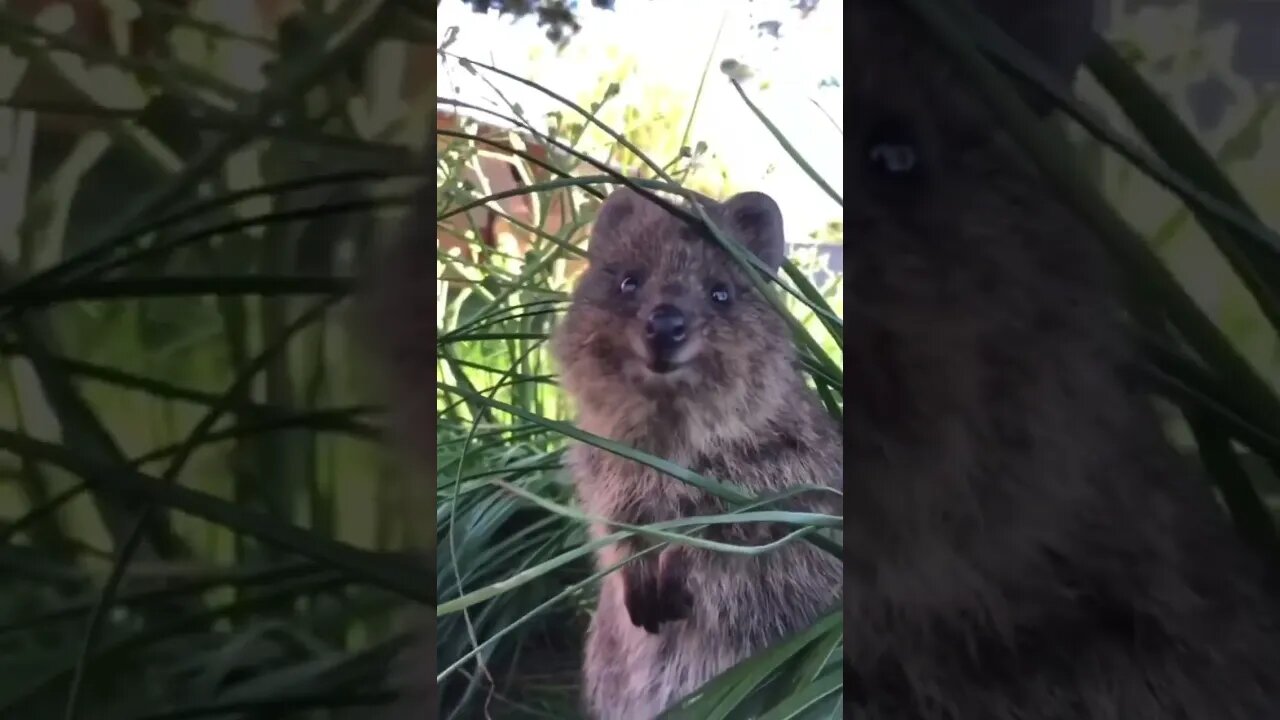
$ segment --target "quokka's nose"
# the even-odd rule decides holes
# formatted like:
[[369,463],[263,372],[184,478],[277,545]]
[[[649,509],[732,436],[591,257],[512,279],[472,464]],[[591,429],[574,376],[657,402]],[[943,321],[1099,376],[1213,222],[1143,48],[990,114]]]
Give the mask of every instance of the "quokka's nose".
[[667,347],[673,347],[682,343],[686,338],[686,320],[682,312],[674,306],[669,304],[663,304],[654,308],[650,314],[645,327],[647,337],[654,342]]

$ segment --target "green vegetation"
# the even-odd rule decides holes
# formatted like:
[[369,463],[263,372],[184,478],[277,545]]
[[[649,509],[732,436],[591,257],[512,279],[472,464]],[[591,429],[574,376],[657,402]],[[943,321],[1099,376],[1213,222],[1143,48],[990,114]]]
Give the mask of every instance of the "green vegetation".
[[347,339],[346,297],[375,241],[393,232],[421,167],[434,86],[411,73],[431,57],[432,21],[405,4],[359,0],[277,20],[227,11],[227,2],[139,3],[140,18],[124,3],[51,3],[36,17],[0,8],[0,316],[0,718],[286,717],[366,717],[391,696],[386,666],[405,639],[401,615],[432,602],[430,579],[404,556],[424,512],[400,501],[405,490],[379,441],[381,414],[364,379],[366,362]]
[[[671,144],[680,128],[637,142],[633,133],[618,126],[642,121],[631,104],[609,108],[618,86],[602,82],[600,93],[556,116],[573,130],[555,139],[566,145],[548,179],[527,188],[542,219],[559,203],[576,210],[565,230],[525,224],[534,239],[528,253],[473,266],[456,253],[440,251],[441,272],[467,279],[442,284],[439,487],[440,678],[447,715],[466,718],[486,708],[498,717],[560,717],[574,714],[575,642],[590,608],[595,584],[578,514],[558,458],[567,438],[609,446],[564,424],[567,412],[543,343],[572,281],[565,271],[584,243],[591,215],[616,170],[656,180],[649,187],[663,187],[665,175],[679,175],[690,154]],[[1161,61],[1159,56],[1123,60],[1108,47],[1093,57],[1083,90],[1109,117],[1059,95],[1075,145],[1062,141],[1062,127],[1033,118],[1013,89],[1010,79],[1038,81],[1039,69],[986,26],[953,6],[911,2],[991,101],[1016,138],[1110,247],[1133,288],[1135,327],[1150,355],[1144,370],[1155,397],[1169,401],[1194,422],[1173,416],[1174,433],[1189,430],[1242,533],[1261,544],[1274,543],[1273,521],[1258,487],[1275,486],[1269,465],[1278,432],[1270,374],[1275,362],[1243,357],[1239,345],[1260,342],[1274,350],[1276,333],[1227,335],[1188,293],[1186,278],[1167,269],[1168,240],[1176,231],[1189,232],[1188,244],[1204,239],[1186,219],[1157,238],[1134,232],[1112,177],[1167,188],[1175,201],[1165,203],[1165,218],[1189,215],[1208,230],[1207,237],[1246,279],[1273,264],[1274,234],[1247,207],[1212,160],[1204,156],[1132,67]],[[835,717],[842,688],[840,620],[832,615],[794,639],[735,668],[671,714],[677,718]],[[815,382],[835,409],[841,407],[841,286],[804,288],[805,273],[788,271],[780,282],[788,311],[798,320],[797,338]],[[491,197],[452,171],[465,166],[474,151],[466,132],[455,134],[440,164],[438,218],[443,222]],[[1261,305],[1275,286],[1275,274],[1266,272],[1242,285]],[[590,153],[574,153],[584,132],[612,137]],[[742,117],[768,125],[743,91]],[[505,120],[536,131],[513,105]],[[477,242],[479,227],[453,233],[462,242]],[[472,73],[503,75],[504,70],[471,63]],[[701,485],[682,468],[666,468],[675,476]],[[831,192],[814,176],[813,193]],[[1253,134],[1268,108],[1258,106]],[[656,464],[623,447],[610,449]],[[1107,129],[1113,122],[1130,132],[1126,135]],[[1159,88],[1166,96],[1187,88]],[[1110,192],[1099,195],[1099,177]],[[1139,138],[1157,150],[1140,149]]]

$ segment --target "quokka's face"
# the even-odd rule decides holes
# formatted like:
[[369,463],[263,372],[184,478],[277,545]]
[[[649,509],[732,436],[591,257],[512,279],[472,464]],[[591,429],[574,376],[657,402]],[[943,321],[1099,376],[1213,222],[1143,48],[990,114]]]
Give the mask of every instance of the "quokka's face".
[[[680,220],[633,191],[622,188],[609,197],[597,220],[589,247],[590,261],[574,293],[572,305],[556,331],[555,351],[566,386],[583,401],[604,403],[628,393],[663,395],[734,394],[753,383],[766,382],[779,359],[791,358],[787,325],[752,286],[730,255]],[[709,208],[709,213],[719,226],[775,269],[782,258],[781,218],[776,205],[766,195],[746,193]]]

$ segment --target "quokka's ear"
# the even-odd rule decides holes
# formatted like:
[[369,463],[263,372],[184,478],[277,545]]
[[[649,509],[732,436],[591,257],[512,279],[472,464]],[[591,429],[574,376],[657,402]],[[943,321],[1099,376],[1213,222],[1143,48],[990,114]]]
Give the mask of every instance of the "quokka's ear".
[[608,248],[620,237],[624,235],[622,228],[635,220],[641,213],[652,212],[661,208],[630,187],[621,186],[607,196],[598,213],[592,227],[589,250],[592,254]]
[[[1094,26],[1095,21],[1094,0],[971,0],[975,8],[999,26],[1007,34],[1024,48],[1037,56],[1055,75],[1057,80],[1069,89],[1079,69],[1098,41]],[[1052,109],[1051,100],[1040,93],[1031,93],[1027,98],[1034,109],[1043,114]]]
[[769,195],[759,192],[745,192],[733,196],[723,203],[721,211],[723,221],[738,242],[751,251],[775,273],[785,259],[785,243],[782,214],[778,205]]

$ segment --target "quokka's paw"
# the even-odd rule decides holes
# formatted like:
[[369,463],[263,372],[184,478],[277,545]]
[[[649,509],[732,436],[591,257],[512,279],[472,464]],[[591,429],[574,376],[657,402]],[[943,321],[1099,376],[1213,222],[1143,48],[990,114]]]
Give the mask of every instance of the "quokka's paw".
[[624,595],[624,603],[633,625],[644,628],[649,633],[657,634],[660,620],[657,578],[651,567],[643,567],[652,564],[647,558],[634,561],[623,569]]
[[657,559],[645,558],[633,562],[623,570],[624,590],[624,603],[633,625],[644,628],[650,634],[657,634],[661,624],[687,618],[692,608],[693,598],[687,587],[682,558],[669,554],[673,550],[667,549]]

